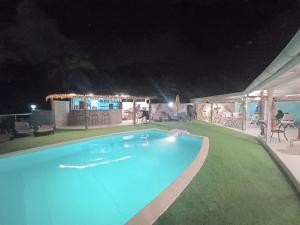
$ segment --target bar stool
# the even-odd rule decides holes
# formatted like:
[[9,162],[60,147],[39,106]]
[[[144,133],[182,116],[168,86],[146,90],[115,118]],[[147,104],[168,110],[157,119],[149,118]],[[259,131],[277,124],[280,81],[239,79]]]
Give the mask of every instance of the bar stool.
[[85,116],[82,114],[81,114],[77,116],[78,120],[78,125],[84,125],[85,123]]
[[95,125],[99,125],[99,114],[97,113],[95,113]]
[[69,113],[68,118],[68,125],[73,125],[74,123],[74,115],[71,113]]
[[103,111],[102,116],[102,123],[105,124],[109,124],[110,122],[110,113],[107,111]]
[[94,112],[93,112],[90,117],[91,119],[91,125],[94,126],[98,124],[98,115]]
[[81,120],[80,115],[81,114],[76,114],[74,115],[75,119],[74,118],[75,122],[75,125],[80,125]]

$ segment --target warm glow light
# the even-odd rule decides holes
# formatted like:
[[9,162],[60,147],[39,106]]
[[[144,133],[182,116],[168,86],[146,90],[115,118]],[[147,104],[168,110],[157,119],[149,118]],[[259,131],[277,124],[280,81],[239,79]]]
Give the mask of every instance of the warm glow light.
[[256,97],[253,99],[258,101],[262,99],[259,97]]
[[173,107],[173,102],[169,102],[168,105],[169,107]]

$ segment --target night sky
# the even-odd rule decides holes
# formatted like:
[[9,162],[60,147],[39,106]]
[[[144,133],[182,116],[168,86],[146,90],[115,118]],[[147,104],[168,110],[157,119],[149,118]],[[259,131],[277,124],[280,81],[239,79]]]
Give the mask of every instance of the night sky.
[[280,52],[300,27],[300,0],[143,0],[33,0],[0,0],[0,113],[28,112],[30,103],[37,103],[39,108],[46,108],[44,97],[49,94],[71,92],[83,93],[112,94],[124,93],[134,95],[157,95],[163,102],[164,96],[172,101],[177,93],[185,100],[191,98],[240,91],[248,86]]

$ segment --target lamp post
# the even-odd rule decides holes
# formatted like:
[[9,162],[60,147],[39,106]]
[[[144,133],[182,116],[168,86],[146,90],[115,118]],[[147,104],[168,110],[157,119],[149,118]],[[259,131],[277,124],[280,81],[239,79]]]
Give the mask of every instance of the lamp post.
[[273,103],[273,91],[274,90],[270,89],[268,91],[268,100],[267,109],[268,107],[267,114],[267,121],[266,138],[266,142],[269,143],[271,142],[271,138],[272,122],[272,115],[273,107],[272,109]]
[[35,104],[31,104],[33,105],[30,105],[31,110],[34,111],[36,110],[37,106]]

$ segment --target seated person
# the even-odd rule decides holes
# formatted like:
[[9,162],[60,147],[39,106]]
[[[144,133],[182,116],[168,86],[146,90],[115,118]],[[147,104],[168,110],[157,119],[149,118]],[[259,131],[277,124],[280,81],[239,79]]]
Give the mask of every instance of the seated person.
[[145,110],[143,110],[142,113],[142,118],[146,118],[146,120],[149,120],[149,112]]
[[277,123],[280,123],[280,120],[283,118],[284,114],[282,110],[278,110],[276,116]]

